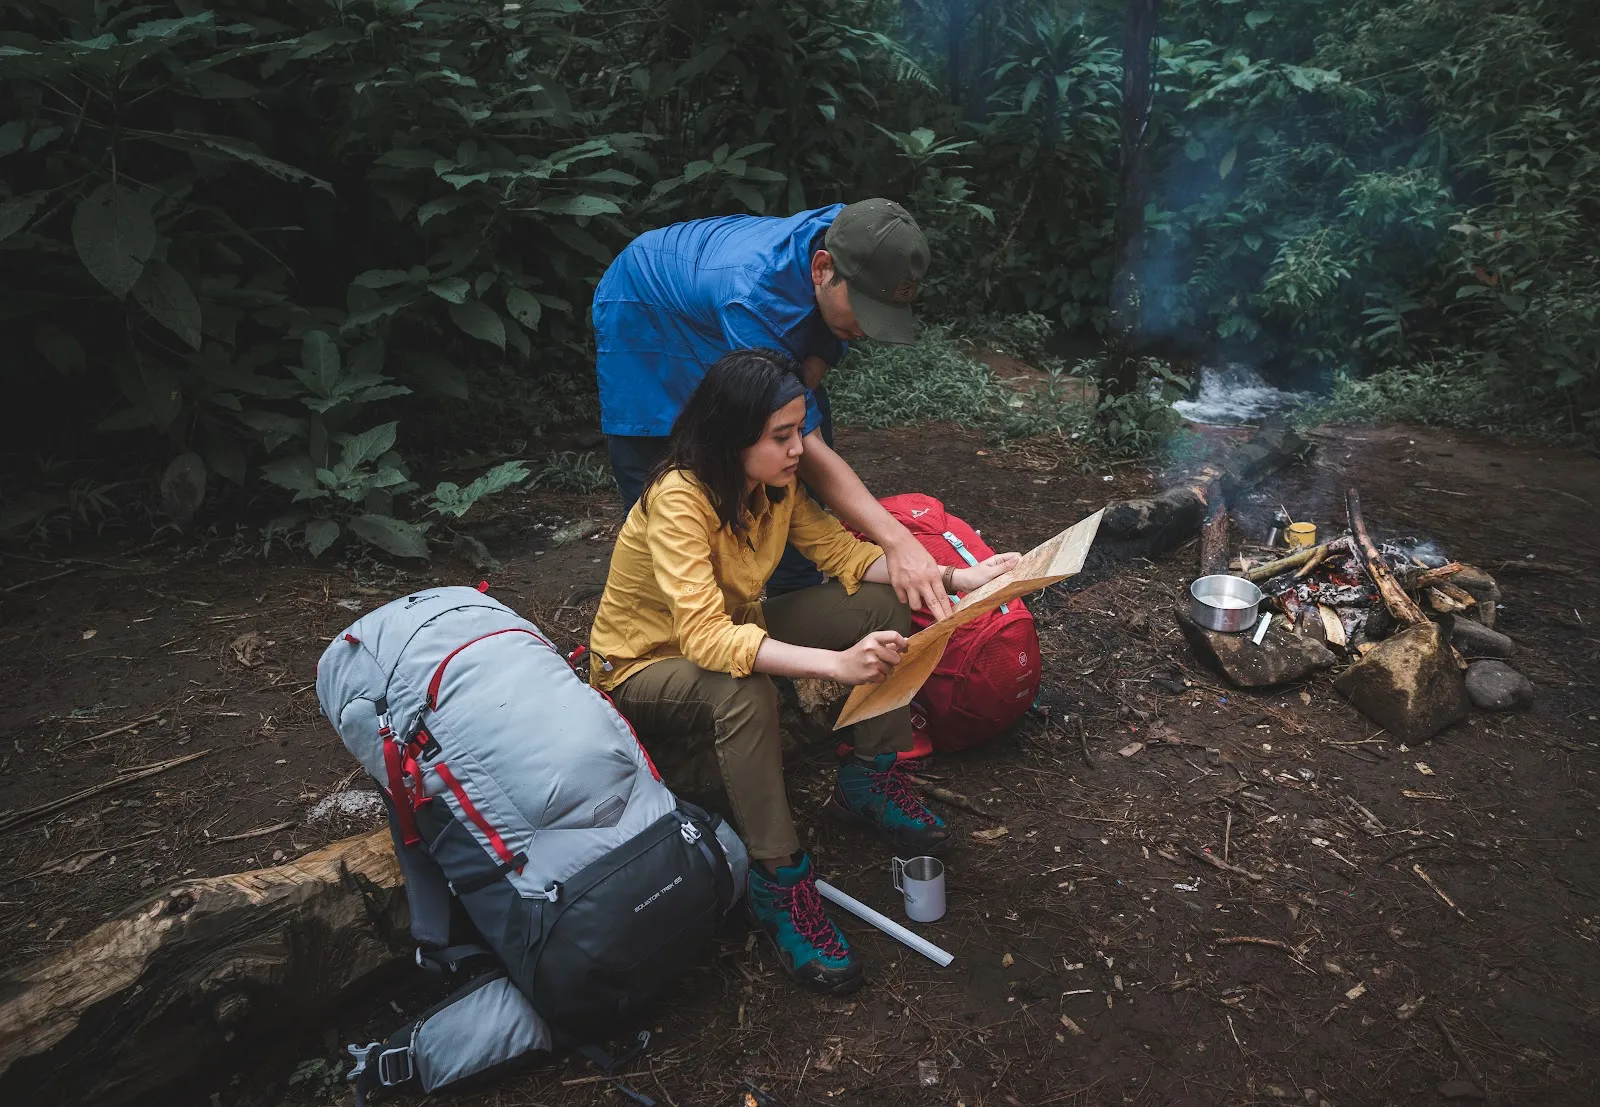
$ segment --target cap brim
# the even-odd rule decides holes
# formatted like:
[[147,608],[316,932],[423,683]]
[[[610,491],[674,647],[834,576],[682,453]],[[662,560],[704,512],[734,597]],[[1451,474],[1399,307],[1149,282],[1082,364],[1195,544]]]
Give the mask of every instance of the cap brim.
[[914,344],[919,340],[921,329],[909,304],[889,304],[871,297],[851,286],[847,286],[851,308],[862,331],[872,340],[895,344]]

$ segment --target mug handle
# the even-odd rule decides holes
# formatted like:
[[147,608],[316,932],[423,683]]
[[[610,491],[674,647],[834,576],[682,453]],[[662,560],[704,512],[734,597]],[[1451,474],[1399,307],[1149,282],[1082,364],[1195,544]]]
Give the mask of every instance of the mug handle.
[[895,890],[904,892],[903,874],[906,862],[898,857],[891,857],[891,869],[892,883]]

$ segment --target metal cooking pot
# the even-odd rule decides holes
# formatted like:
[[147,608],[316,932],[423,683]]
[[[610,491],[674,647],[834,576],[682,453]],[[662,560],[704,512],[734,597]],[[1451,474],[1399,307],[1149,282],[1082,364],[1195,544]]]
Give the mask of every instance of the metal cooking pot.
[[1191,615],[1196,623],[1211,630],[1222,632],[1237,632],[1253,626],[1258,618],[1258,609],[1263,597],[1261,590],[1248,580],[1230,575],[1211,575],[1197,579],[1190,585]]

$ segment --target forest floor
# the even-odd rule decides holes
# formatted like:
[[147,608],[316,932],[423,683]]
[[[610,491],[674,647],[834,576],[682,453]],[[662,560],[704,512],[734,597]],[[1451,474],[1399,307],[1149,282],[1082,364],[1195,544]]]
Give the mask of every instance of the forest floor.
[[[1600,604],[1596,604],[1600,463],[1594,457],[1393,427],[1322,429],[1314,464],[1280,473],[1240,509],[1247,534],[1281,501],[1297,517],[1342,526],[1344,489],[1358,487],[1375,538],[1415,535],[1497,575],[1505,595],[1500,620],[1539,696],[1531,711],[1473,718],[1411,750],[1387,738],[1333,692],[1330,674],[1267,693],[1238,692],[1198,666],[1172,619],[1197,560],[1193,544],[1156,559],[1093,569],[1030,600],[1045,651],[1042,705],[1015,733],[979,751],[933,759],[922,770],[990,813],[944,810],[962,844],[948,861],[948,915],[920,930],[956,955],[942,970],[859,923],[843,922],[869,968],[869,986],[848,999],[814,997],[793,985],[738,920],[656,1010],[654,1051],[632,1070],[635,1087],[675,1107],[735,1104],[747,1079],[784,1104],[1086,1105],[1091,1104],[1430,1104],[1482,1088],[1495,1103],[1600,1103],[1600,860]],[[140,550],[105,547],[83,563],[4,562],[8,585],[72,570],[4,594],[0,604],[0,813],[99,784],[119,770],[209,750],[205,756],[0,835],[0,970],[55,951],[169,881],[272,864],[376,824],[372,817],[310,816],[319,800],[366,786],[315,704],[314,664],[327,640],[363,611],[429,582],[475,582],[480,575],[447,558],[421,570],[250,557],[244,546],[214,543]],[[1000,451],[959,427],[840,433],[840,448],[878,493],[936,493],[999,549],[1025,549],[1110,501],[1158,486],[1161,474],[1139,464],[1082,471],[1042,444]],[[614,497],[511,493],[472,531],[504,563],[490,589],[569,648],[585,637],[617,521]],[[170,1103],[219,1107],[314,1102],[311,1085],[288,1086],[297,1061],[342,1061],[342,1042],[381,1036],[430,997],[409,980],[292,1041],[252,1044]],[[821,820],[833,756],[815,743],[792,751],[789,793],[822,875],[894,915],[885,848]],[[584,1061],[565,1056],[455,1100],[464,1107],[625,1103]],[[556,547],[553,532],[585,517],[603,522],[593,536]],[[1262,876],[1258,882],[1199,862],[1205,852]]]

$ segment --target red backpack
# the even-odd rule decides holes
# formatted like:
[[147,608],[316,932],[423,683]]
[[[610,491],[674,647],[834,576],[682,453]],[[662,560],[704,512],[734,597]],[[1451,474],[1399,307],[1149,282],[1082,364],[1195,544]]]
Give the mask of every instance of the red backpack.
[[[919,739],[926,735],[935,751],[946,752],[972,747],[992,740],[1021,719],[1035,701],[1040,687],[1042,666],[1039,641],[1032,615],[1019,599],[958,629],[951,637],[940,662],[913,702],[912,711]],[[882,505],[916,537],[940,565],[973,565],[993,555],[993,551],[968,524],[947,511],[939,500],[923,494],[906,494],[882,499]],[[927,612],[913,612],[914,626],[920,630],[932,621]]]

